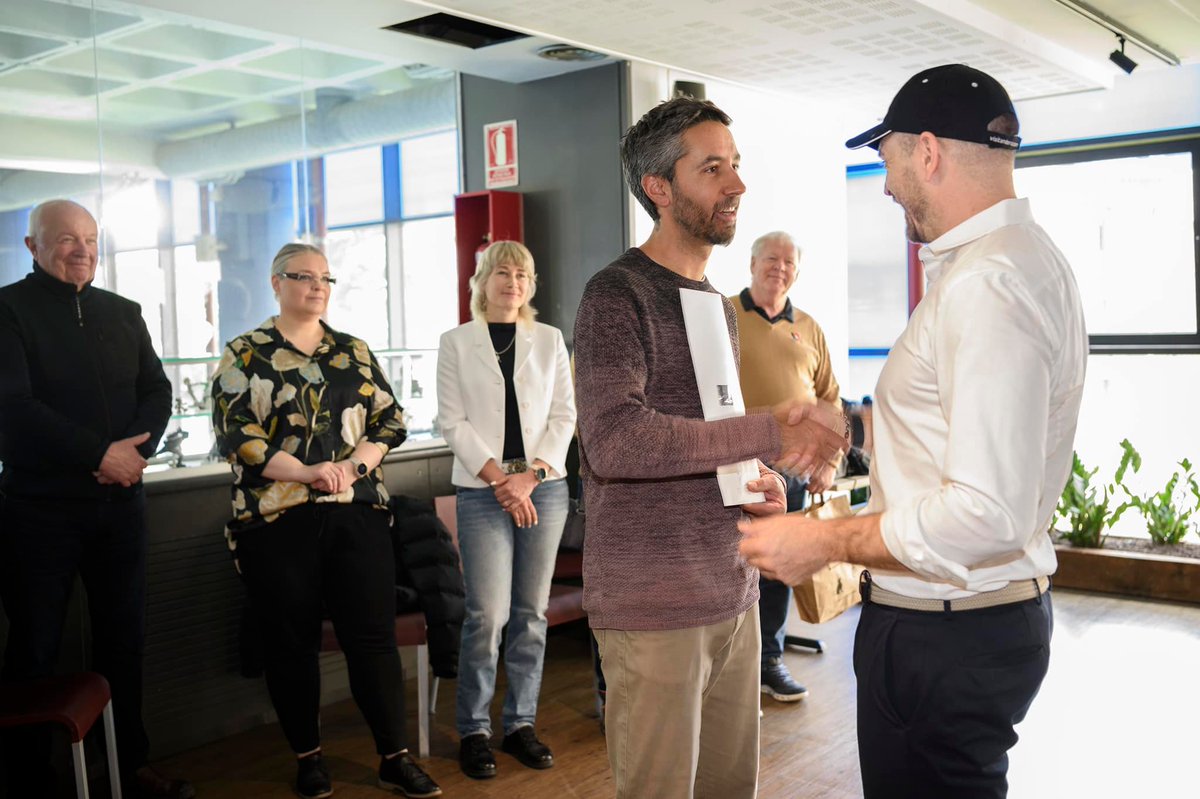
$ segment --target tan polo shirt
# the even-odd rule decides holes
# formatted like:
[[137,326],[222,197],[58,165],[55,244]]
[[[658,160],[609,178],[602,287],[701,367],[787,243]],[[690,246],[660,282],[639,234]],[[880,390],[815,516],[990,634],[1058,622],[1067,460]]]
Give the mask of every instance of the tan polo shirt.
[[791,398],[806,401],[822,400],[840,404],[840,388],[833,374],[827,345],[822,329],[811,316],[794,308],[789,299],[782,313],[772,321],[767,320],[746,289],[738,296],[730,298],[736,312],[740,344],[740,384],[747,409],[769,407]]

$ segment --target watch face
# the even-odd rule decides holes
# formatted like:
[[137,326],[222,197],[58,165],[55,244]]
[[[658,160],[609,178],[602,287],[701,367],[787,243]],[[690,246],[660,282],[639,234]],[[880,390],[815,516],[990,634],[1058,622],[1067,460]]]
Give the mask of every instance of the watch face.
[[366,476],[369,471],[365,463],[359,463],[357,466],[357,472],[359,476]]
[[544,468],[536,468],[534,471],[535,476],[540,483],[545,480],[547,476],[547,470]]

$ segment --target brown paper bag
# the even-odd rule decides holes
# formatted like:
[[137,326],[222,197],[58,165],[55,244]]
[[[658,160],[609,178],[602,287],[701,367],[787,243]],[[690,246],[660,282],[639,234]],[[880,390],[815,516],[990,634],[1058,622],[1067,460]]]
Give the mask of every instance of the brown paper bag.
[[[831,620],[861,601],[859,590],[859,579],[864,567],[846,563],[835,562],[828,564],[809,578],[793,586],[794,597],[800,616],[805,622],[817,624]],[[816,519],[832,519],[853,516],[847,495],[839,495],[828,501],[818,501],[808,508],[797,513]]]

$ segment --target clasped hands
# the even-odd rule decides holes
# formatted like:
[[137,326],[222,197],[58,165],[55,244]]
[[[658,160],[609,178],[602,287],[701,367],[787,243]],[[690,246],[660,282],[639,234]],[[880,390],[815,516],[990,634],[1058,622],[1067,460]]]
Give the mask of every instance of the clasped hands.
[[530,496],[539,483],[536,476],[531,470],[507,475],[490,483],[498,503],[504,510],[510,514],[518,527],[531,527],[537,524],[537,512]]
[[347,459],[338,461],[326,461],[305,467],[307,479],[305,481],[313,488],[331,494],[339,494],[351,487],[358,478],[357,472],[353,463]]
[[[785,403],[774,408],[773,413],[780,427],[782,442],[782,455],[774,465],[777,470],[808,480],[810,492],[821,492],[831,487],[835,458],[849,447],[849,424],[838,408],[830,403],[811,404]],[[822,523],[794,514],[770,519],[744,519],[737,525],[744,536],[739,548],[743,557],[767,577],[793,584],[811,574],[830,560],[830,540]]]
[[832,487],[833,465],[850,444],[849,423],[837,405],[825,402],[812,403],[786,402],[772,408],[772,413],[779,426],[781,437],[781,456],[773,465],[776,470],[810,482],[809,491],[816,493]]

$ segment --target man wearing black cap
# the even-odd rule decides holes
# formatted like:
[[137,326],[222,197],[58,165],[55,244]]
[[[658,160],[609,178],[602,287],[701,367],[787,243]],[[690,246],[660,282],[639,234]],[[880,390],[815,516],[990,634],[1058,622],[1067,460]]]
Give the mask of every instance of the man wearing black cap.
[[876,387],[871,501],[865,512],[851,519],[822,522],[793,516],[743,523],[742,553],[765,573],[793,584],[829,561],[864,563],[863,607],[853,655],[858,688],[858,738],[865,797],[1005,797],[1008,750],[1047,670],[1053,617],[1047,579],[1057,564],[1047,530],[1069,469],[1085,369],[1087,339],[1078,292],[1070,267],[1013,189],[1013,156],[1020,142],[1016,115],[1005,89],[990,76],[960,64],[921,71],[900,88],[882,123],[846,143],[878,148],[887,170],[885,192],[904,208],[908,237],[919,244],[929,288],[891,352]]

